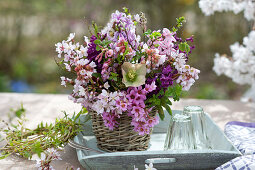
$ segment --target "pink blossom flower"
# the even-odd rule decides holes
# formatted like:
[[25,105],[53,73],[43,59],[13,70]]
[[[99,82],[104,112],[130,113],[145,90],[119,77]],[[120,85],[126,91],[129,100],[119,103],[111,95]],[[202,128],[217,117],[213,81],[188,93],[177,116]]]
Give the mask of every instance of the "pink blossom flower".
[[200,70],[196,69],[192,67],[191,66],[191,69],[189,65],[185,65],[185,66],[182,73],[178,78],[176,81],[178,83],[181,85],[182,85],[182,90],[187,91],[191,88],[190,87],[194,84],[195,80],[199,78],[198,74],[200,73]]
[[133,101],[134,102],[137,104],[142,103],[144,103],[144,101],[146,98],[146,96],[144,95],[140,95],[138,93]]
[[156,85],[154,80],[151,84],[151,88],[150,86],[151,91],[155,90],[157,86]]
[[144,89],[146,92],[147,93],[151,92],[156,89],[157,86],[156,85],[154,80],[150,85],[148,84],[146,84]]
[[127,109],[127,104],[123,102],[122,102],[120,106],[121,106],[121,109],[122,111],[126,111]]
[[[140,95],[146,95],[146,93],[142,88],[142,86],[139,86],[137,89],[137,93]],[[145,97],[145,99],[146,99],[146,98]]]
[[140,102],[138,106],[142,108],[145,108],[145,103],[144,102]]
[[131,126],[132,124],[135,128],[139,126],[139,124],[137,120],[136,122],[133,118],[131,124]]
[[115,129],[114,128],[115,126],[116,128],[118,123],[115,119],[115,118],[114,114],[108,113],[110,112],[104,112],[102,115],[102,117],[104,121],[105,126],[109,128],[111,130]]
[[116,103],[117,108],[118,107],[123,111],[127,111],[127,105],[128,107],[127,103],[122,100],[117,100]]
[[162,41],[158,42],[159,48],[159,52],[160,50],[159,54],[162,55],[164,55],[171,56],[172,50],[173,52],[177,51],[172,47],[174,46],[173,42],[176,42],[176,40],[173,35],[176,33],[172,33],[166,28],[163,29],[163,34],[161,34],[165,37],[164,38]]
[[131,112],[134,116],[135,114],[135,117],[139,117],[140,116],[143,111],[144,113],[144,110],[141,110],[143,109],[137,106],[133,107],[133,108]]
[[101,73],[103,81],[105,81],[109,78],[111,70],[109,67],[110,67],[110,64],[112,60],[110,57],[106,62],[104,62]]
[[177,33],[173,32],[171,33],[169,29],[165,28],[163,28],[163,33],[162,34],[165,38],[167,40],[171,42],[176,42],[176,38],[175,40],[174,35]]
[[111,49],[109,50],[105,53],[105,58],[109,58],[109,57],[113,56],[113,50]]
[[137,88],[135,87],[129,87],[127,90],[128,95],[129,94],[129,92],[130,94],[133,89],[136,93],[137,92]]
[[144,126],[140,126],[138,129],[139,135],[144,136],[146,133],[146,128]]
[[148,125],[143,122],[139,122],[139,124],[137,128],[136,128],[138,133],[140,133],[138,134],[144,136],[145,134],[149,134],[150,132],[150,130],[148,126],[146,126]]
[[135,90],[131,90],[129,94],[127,96],[128,100],[131,102],[135,100],[137,94]]
[[131,102],[130,104],[129,102],[128,109],[131,110],[134,108],[134,107],[139,106],[135,103]]
[[149,127],[153,127],[159,123],[159,118],[160,117],[157,116],[153,117],[149,118],[149,119],[147,123]]
[[133,115],[136,121],[140,120],[141,121],[145,121],[145,120],[144,116],[145,112],[143,108],[139,107],[138,108],[137,106],[133,108],[131,112]]
[[163,28],[162,35],[166,37],[171,36],[171,31],[170,33],[169,29],[165,28]]

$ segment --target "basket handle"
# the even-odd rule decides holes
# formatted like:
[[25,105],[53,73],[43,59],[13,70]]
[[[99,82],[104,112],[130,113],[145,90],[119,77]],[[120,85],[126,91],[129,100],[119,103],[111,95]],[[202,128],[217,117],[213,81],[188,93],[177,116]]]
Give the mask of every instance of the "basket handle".
[[150,163],[156,164],[160,164],[175,163],[176,162],[176,158],[150,158],[152,159],[147,159],[146,158],[145,163],[149,164]]

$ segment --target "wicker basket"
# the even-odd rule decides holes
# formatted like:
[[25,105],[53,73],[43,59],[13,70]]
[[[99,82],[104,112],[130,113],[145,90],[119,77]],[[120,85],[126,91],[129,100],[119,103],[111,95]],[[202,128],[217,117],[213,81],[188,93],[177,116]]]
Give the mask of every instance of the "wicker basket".
[[[123,151],[142,151],[147,149],[149,144],[150,138],[150,134],[147,134],[143,136],[140,136],[137,132],[133,131],[134,127],[131,124],[131,122],[132,118],[126,115],[128,114],[124,113],[123,113],[118,120],[119,124],[118,127],[114,128],[114,130],[109,130],[108,127],[105,127],[102,117],[95,112],[91,112],[92,124],[92,128],[97,140],[97,144],[98,148],[102,149],[102,150],[110,152]],[[153,115],[157,114],[156,113],[156,109],[153,109],[151,113]]]

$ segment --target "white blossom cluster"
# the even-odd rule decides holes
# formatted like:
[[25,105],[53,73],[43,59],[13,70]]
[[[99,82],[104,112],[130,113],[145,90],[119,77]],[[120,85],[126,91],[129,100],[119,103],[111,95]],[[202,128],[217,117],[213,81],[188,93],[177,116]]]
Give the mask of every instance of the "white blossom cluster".
[[200,72],[201,71],[188,65],[186,65],[186,59],[184,55],[184,53],[179,53],[179,51],[178,51],[174,54],[173,55],[174,60],[175,58],[175,62],[173,64],[175,67],[181,74],[176,81],[176,82],[181,84],[182,86],[182,90],[187,91],[189,90],[191,86],[196,82],[194,81],[199,79],[198,73],[199,74]]
[[98,96],[98,100],[93,104],[92,109],[96,111],[99,114],[103,114],[104,111],[108,112],[113,111],[115,111],[116,114],[121,114],[122,112],[121,110],[116,103],[120,98],[121,97],[125,95],[121,92],[116,92],[118,91],[112,92],[110,92],[110,93],[105,90],[102,90],[102,93]]
[[[213,69],[216,73],[218,75],[224,74],[232,79],[235,83],[242,84],[248,84],[252,85],[255,84],[255,31],[251,31],[248,36],[243,38],[243,44],[235,43],[230,46],[231,52],[233,53],[232,57],[228,57],[224,55],[215,54],[214,65]],[[244,16],[248,21],[255,20],[255,0],[199,0],[199,6],[204,14],[208,16],[214,14],[214,12],[232,11],[236,14],[244,10]]]
[[241,13],[239,12],[244,11],[244,16],[248,21],[251,20],[255,20],[255,4],[254,0],[200,0],[199,2],[199,6],[204,14],[208,16],[214,14],[214,12],[232,11],[236,14]]
[[228,58],[224,55],[220,56],[219,54],[214,55],[217,57],[214,60],[214,65],[213,69],[217,74],[218,75],[224,74],[232,79],[235,83],[242,84],[251,84],[249,85],[255,84],[255,31],[251,31],[248,35],[248,36],[243,38],[243,46],[236,42],[230,46],[231,51],[233,54],[232,58]]
[[[87,50],[88,52],[88,47],[74,42],[75,34],[76,33],[70,33],[69,37],[65,40],[56,44],[55,43],[56,49],[58,53],[58,57],[63,59],[63,64],[65,65],[65,69],[70,72],[75,71],[77,72],[78,76],[77,78],[73,80],[65,77],[63,76],[60,77],[61,81],[61,85],[65,86],[66,88],[66,84],[71,84],[73,81],[74,85],[73,93],[69,96],[69,99],[76,103],[81,103],[83,107],[91,108],[94,99],[93,95],[94,96],[93,92],[88,92],[87,88],[85,88],[87,84],[90,80],[92,78],[92,74],[97,72],[95,68],[96,68],[96,65],[94,61],[90,61],[86,59],[83,58],[88,56]],[[87,37],[85,35],[84,37],[84,44],[88,45],[89,41]]]

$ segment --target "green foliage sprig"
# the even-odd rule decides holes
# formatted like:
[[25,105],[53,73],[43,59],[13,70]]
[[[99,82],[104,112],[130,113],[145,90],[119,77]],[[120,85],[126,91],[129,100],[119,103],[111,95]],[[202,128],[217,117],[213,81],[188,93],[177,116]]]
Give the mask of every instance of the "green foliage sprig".
[[25,127],[24,124],[25,120],[24,116],[20,116],[20,118],[18,121],[18,125],[13,125],[9,126],[5,121],[6,126],[7,124],[7,129],[2,130],[5,136],[6,144],[3,148],[0,148],[1,154],[0,159],[3,159],[14,153],[18,154],[26,158],[31,158],[33,154],[37,154],[40,158],[41,153],[50,148],[57,148],[64,147],[68,140],[74,138],[77,133],[81,131],[81,124],[79,119],[80,115],[88,111],[84,109],[77,114],[75,114],[70,118],[67,113],[63,112],[65,117],[61,118],[57,118],[54,123],[49,123],[51,124],[41,122],[36,129],[30,129]]
[[186,21],[185,17],[181,16],[183,17],[176,18],[176,24],[173,28],[172,26],[172,31],[175,32],[177,32],[179,28],[180,28],[184,25],[182,24],[186,22]]
[[162,121],[166,115],[164,115],[163,106],[169,114],[172,115],[172,111],[169,105],[172,105],[172,103],[169,98],[170,97],[172,97],[174,101],[179,101],[181,94],[182,90],[182,86],[178,84],[172,87],[168,87],[168,88],[164,93],[164,91],[162,88],[159,93],[155,95],[155,94],[150,98],[147,101],[146,99],[146,103],[150,105],[151,107],[154,106],[157,108],[159,115]]
[[179,49],[182,51],[184,51],[188,54],[190,51],[190,47],[188,43],[186,42],[181,42],[179,45]]

